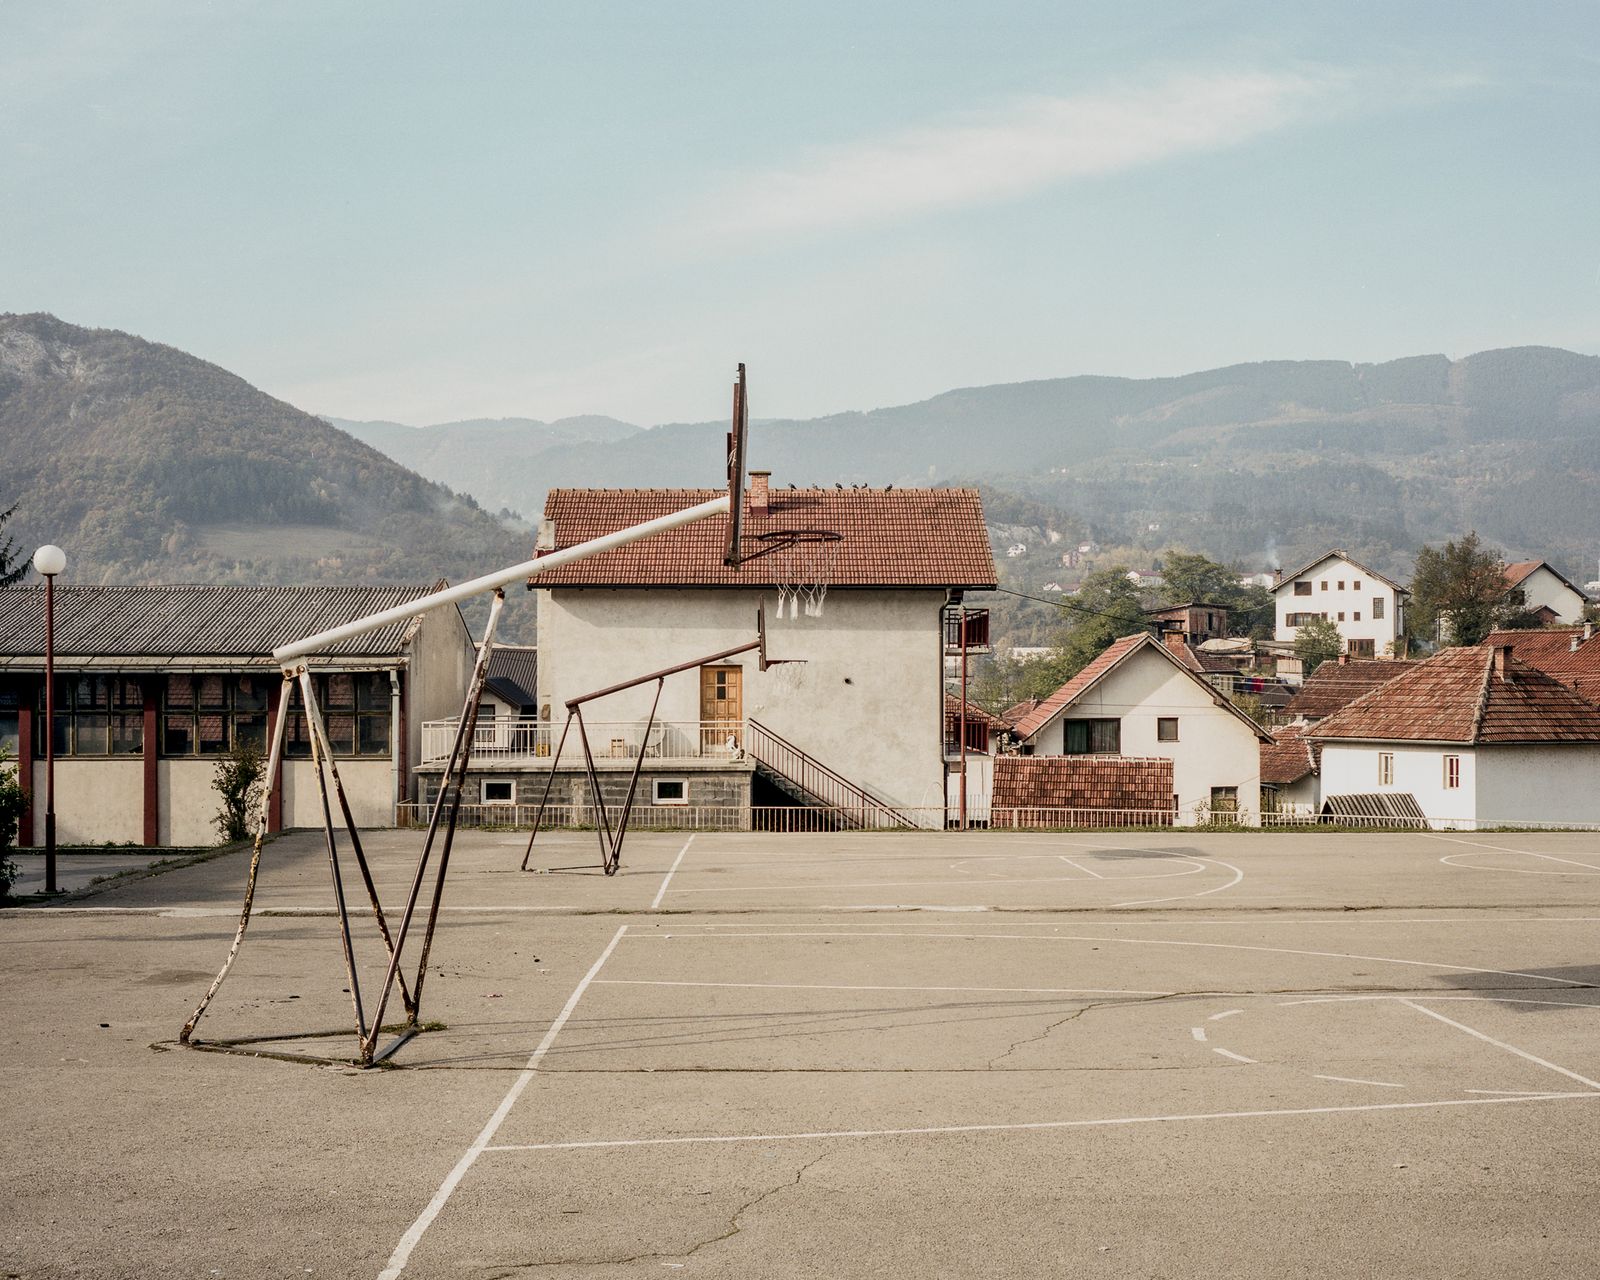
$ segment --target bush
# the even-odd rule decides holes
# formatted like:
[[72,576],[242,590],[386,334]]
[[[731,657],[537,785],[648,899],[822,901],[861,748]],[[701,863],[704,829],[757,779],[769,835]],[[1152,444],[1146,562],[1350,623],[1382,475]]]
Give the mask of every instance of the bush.
[[212,787],[222,798],[222,805],[213,821],[223,842],[228,843],[244,839],[251,835],[251,816],[260,802],[265,779],[265,756],[259,748],[250,743],[239,743],[217,761]]
[[26,806],[26,797],[17,775],[16,767],[9,763],[9,755],[0,751],[0,900],[7,898],[11,887],[18,875],[18,868],[7,855],[15,846],[21,816]]

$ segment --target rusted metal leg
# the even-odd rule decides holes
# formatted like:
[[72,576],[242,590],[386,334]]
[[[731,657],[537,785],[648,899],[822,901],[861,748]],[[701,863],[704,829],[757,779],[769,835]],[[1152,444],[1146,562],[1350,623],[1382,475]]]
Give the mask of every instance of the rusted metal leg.
[[[428,867],[441,816],[444,812],[447,793],[458,771],[464,776],[470,756],[469,710],[474,726],[476,706],[486,674],[488,651],[486,646],[479,654],[472,675],[451,751],[442,774],[440,790],[432,810],[426,836],[395,938],[395,945],[379,996],[370,1031],[362,1049],[363,1063],[371,1063],[388,998],[396,983],[402,954]],[[491,632],[504,600],[503,591],[497,591],[491,608],[490,626]],[[413,1021],[420,1010],[420,991],[415,991]]]
[[521,870],[526,871],[534,842],[539,831],[556,775],[567,734],[572,724],[573,714],[570,710],[553,757],[546,783],[536,815],[526,851],[521,863]]
[[610,874],[619,868],[621,848],[624,841],[649,740],[665,677],[657,680],[657,689],[649,714],[625,801],[617,826],[611,852]]
[[324,822],[324,832],[343,952],[356,1023],[357,1041],[364,1044],[367,1034],[357,968],[354,956],[348,912],[339,864],[325,768],[328,748],[309,670],[301,669],[299,679],[310,733],[313,763],[316,770]]
[[613,874],[611,833],[608,814],[580,707],[574,711],[577,719],[595,814],[595,823],[601,849],[603,871],[608,876]]
[[[229,972],[239,951],[250,919],[265,835],[269,825],[271,796],[278,781],[293,675],[285,670],[273,736],[269,748],[266,779],[262,792],[241,914],[232,945],[222,966],[202,999],[180,1032],[179,1043],[189,1043],[193,1031]],[[148,742],[145,749],[153,750],[156,744]]]

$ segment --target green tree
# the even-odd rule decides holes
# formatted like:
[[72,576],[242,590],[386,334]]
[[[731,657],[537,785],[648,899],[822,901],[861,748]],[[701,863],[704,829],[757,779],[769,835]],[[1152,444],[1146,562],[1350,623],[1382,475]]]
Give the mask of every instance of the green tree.
[[1309,676],[1323,662],[1337,658],[1341,651],[1342,639],[1336,625],[1324,618],[1317,618],[1299,627],[1294,642],[1294,651],[1302,661],[1304,675]]
[[29,560],[20,553],[14,537],[5,531],[5,525],[16,512],[18,504],[14,504],[0,513],[0,587],[12,586],[23,580],[29,569]]
[[1115,566],[1088,575],[1077,596],[1061,605],[1069,628],[1049,655],[1025,664],[1021,682],[1027,696],[1043,697],[1071,679],[1116,639],[1145,630],[1149,626],[1138,591],[1128,579],[1126,566]]
[[217,761],[212,786],[222,798],[222,804],[213,822],[223,843],[246,839],[251,833],[251,815],[259,804],[265,779],[265,757],[258,747],[249,743],[239,743]]
[[1239,571],[1200,554],[1168,550],[1163,557],[1164,597],[1168,603],[1204,602],[1222,605],[1230,610],[1230,632],[1236,635],[1248,635],[1259,631],[1263,637],[1271,635],[1275,620],[1273,593],[1261,587],[1241,585]]
[[1424,638],[1442,640],[1455,645],[1477,645],[1498,621],[1520,610],[1520,601],[1508,601],[1502,560],[1483,546],[1474,531],[1457,541],[1447,541],[1442,549],[1425,547],[1418,553],[1411,588],[1410,619],[1412,627]]

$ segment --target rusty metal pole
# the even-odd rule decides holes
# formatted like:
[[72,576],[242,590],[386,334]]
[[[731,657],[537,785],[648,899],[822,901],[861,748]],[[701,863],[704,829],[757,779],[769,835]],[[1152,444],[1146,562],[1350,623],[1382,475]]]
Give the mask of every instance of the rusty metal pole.
[[570,711],[554,754],[544,790],[535,817],[527,846],[519,869],[525,872],[547,806],[568,732],[572,723],[574,712]]
[[45,635],[46,678],[45,711],[46,785],[45,836],[45,893],[52,894],[58,893],[56,855],[56,818],[54,804],[54,786],[55,690],[53,670],[53,582],[55,573],[44,574],[46,612]]

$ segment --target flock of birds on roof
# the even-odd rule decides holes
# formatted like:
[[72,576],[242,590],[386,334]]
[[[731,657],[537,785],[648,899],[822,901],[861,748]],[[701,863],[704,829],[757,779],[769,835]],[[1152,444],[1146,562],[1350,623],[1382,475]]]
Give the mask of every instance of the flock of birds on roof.
[[[834,488],[838,490],[850,489],[857,490],[874,488],[869,483],[855,483],[848,485],[835,481]],[[826,485],[809,485],[807,489],[815,491],[825,491]],[[883,492],[891,491],[895,486],[891,483],[883,486]],[[790,490],[795,490],[799,487],[790,482],[786,487]]]

